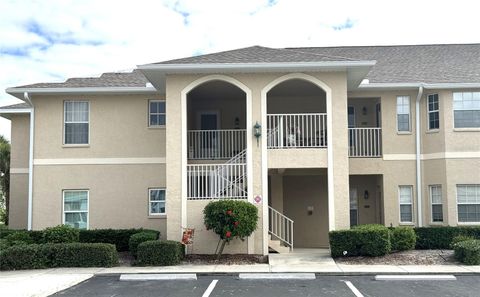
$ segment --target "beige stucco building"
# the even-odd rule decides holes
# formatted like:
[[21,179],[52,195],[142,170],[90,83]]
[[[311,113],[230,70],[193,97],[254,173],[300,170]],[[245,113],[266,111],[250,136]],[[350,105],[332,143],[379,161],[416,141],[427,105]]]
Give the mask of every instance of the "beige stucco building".
[[79,228],[118,228],[141,227],[160,230],[162,239],[180,240],[183,228],[195,228],[194,253],[213,253],[217,242],[214,233],[204,230],[202,210],[208,202],[218,199],[241,199],[257,205],[260,215],[257,231],[245,241],[232,242],[225,250],[230,253],[268,254],[269,249],[328,247],[328,231],[349,228],[353,225],[375,223],[390,225],[423,226],[480,224],[480,44],[410,46],[303,48],[273,49],[259,46],[140,66],[131,73],[107,73],[95,78],[73,78],[61,83],[45,83],[9,88],[6,92],[21,99],[26,103],[0,108],[0,115],[12,121],[12,135],[10,228],[39,229],[64,223]]

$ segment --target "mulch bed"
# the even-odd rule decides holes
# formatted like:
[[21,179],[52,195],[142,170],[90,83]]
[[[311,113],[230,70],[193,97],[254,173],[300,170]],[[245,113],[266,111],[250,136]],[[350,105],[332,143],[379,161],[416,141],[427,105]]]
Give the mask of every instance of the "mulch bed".
[[410,250],[406,251],[398,252],[378,257],[366,257],[362,256],[356,257],[346,257],[336,258],[335,261],[339,264],[366,265],[455,265],[460,264],[454,257],[453,250]]
[[216,264],[231,265],[240,264],[245,265],[250,265],[262,263],[268,263],[268,257],[259,255],[237,254],[232,255],[228,254],[222,255],[218,262],[216,259],[216,255],[191,254],[185,256],[184,264]]

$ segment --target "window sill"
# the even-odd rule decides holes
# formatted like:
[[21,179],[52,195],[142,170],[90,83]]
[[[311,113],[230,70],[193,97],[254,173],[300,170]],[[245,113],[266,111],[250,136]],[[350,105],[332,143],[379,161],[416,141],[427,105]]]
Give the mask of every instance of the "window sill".
[[401,132],[403,131],[397,131],[397,135],[412,135],[412,132],[411,131],[407,131]]
[[91,146],[88,144],[63,144],[62,147],[65,148],[87,148]]
[[443,226],[444,224],[444,222],[430,222],[429,225],[432,226]]
[[480,132],[480,128],[454,128],[453,131],[456,132]]
[[146,128],[151,129],[164,129],[167,127],[164,125],[160,126],[149,126]]
[[434,129],[430,130],[428,130],[427,129],[426,134],[432,134],[439,133],[440,130],[438,129]]
[[462,226],[475,226],[480,225],[480,222],[457,222],[457,225]]
[[150,214],[149,216],[148,214],[148,219],[166,219],[167,217],[167,215],[165,214]]
[[401,222],[400,221],[399,226],[415,226],[415,223],[411,222]]

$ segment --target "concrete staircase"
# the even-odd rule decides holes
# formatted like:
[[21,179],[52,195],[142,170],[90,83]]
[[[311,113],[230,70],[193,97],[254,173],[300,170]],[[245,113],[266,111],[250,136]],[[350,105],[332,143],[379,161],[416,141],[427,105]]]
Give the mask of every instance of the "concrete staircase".
[[273,236],[269,235],[269,249],[270,249],[280,254],[290,253],[290,248],[284,245],[280,240],[276,239],[272,239],[272,237]]

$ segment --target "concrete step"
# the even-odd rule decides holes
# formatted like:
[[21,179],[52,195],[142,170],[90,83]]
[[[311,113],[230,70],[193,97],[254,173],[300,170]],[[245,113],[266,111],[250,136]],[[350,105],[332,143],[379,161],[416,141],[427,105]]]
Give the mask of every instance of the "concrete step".
[[281,241],[277,240],[274,240],[270,239],[269,242],[269,248],[270,248],[281,254],[288,253],[290,253],[290,248],[282,245]]

